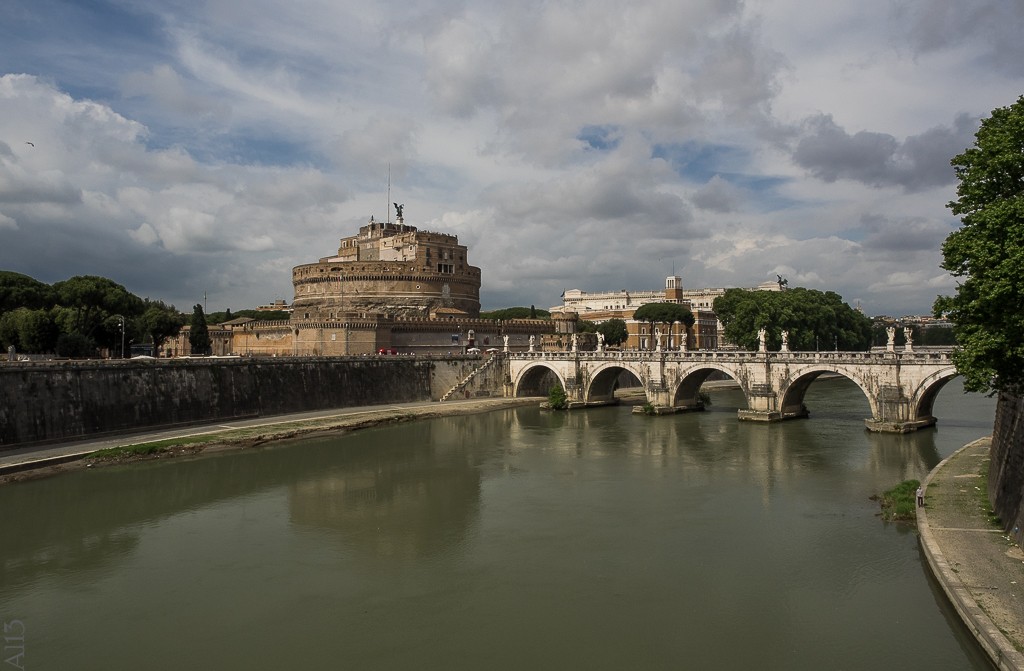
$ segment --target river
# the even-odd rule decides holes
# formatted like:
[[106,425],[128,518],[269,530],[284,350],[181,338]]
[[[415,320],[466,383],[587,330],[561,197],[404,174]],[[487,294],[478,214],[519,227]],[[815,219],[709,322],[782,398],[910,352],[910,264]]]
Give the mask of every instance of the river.
[[951,451],[991,431],[995,400],[963,393],[956,379],[936,399],[937,428],[901,436],[866,433],[867,402],[852,382],[816,380],[805,399],[812,418],[772,425],[737,422],[738,391],[715,391],[707,412],[657,417],[631,415],[629,406],[550,414],[528,407],[383,427],[235,452],[78,471],[0,488],[0,619],[24,628],[22,664],[35,669],[740,669],[989,669],[986,659],[931,579],[912,527],[882,523],[872,496],[907,478],[921,478]]

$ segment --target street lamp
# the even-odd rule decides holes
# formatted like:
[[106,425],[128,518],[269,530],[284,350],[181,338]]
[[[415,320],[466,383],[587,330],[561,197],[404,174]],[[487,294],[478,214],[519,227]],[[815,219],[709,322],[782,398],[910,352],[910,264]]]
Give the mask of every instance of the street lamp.
[[119,321],[121,333],[121,359],[125,358],[125,323],[123,315],[113,315],[120,320]]

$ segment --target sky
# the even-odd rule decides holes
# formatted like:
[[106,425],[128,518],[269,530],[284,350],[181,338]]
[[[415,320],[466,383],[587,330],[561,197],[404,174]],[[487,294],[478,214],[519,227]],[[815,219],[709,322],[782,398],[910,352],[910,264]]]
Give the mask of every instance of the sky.
[[562,291],[660,290],[669,275],[679,275],[685,288],[752,287],[782,275],[790,285],[836,292],[869,315],[928,314],[936,295],[954,292],[956,280],[941,269],[941,242],[960,224],[945,205],[957,195],[950,159],[972,145],[980,120],[1024,95],[1024,4],[1015,0],[833,0],[819,12],[801,0],[382,0],[0,0],[0,267],[51,283],[79,275],[105,275],[139,296],[166,301],[187,312],[199,302],[209,311],[245,309],[292,297],[291,268],[335,254],[340,241],[369,220],[394,220],[393,202],[403,204],[406,224],[456,235],[482,273],[482,308],[558,305]]

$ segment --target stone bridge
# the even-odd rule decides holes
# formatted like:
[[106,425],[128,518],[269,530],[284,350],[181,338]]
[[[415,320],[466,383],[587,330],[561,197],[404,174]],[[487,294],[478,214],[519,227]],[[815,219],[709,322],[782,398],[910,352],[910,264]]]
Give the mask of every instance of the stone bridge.
[[656,413],[703,409],[699,388],[712,373],[722,373],[736,381],[746,398],[748,407],[737,412],[740,420],[771,422],[809,416],[803,399],[811,383],[822,374],[838,374],[851,380],[861,388],[869,402],[873,417],[864,420],[868,430],[905,433],[936,424],[931,410],[938,391],[957,374],[950,357],[952,348],[931,348],[912,351],[890,349],[886,351],[860,352],[810,352],[684,351],[527,352],[505,353],[509,382],[506,394],[516,396],[546,396],[556,380],[566,391],[571,408],[616,403],[614,393],[621,375],[627,371],[639,381]]

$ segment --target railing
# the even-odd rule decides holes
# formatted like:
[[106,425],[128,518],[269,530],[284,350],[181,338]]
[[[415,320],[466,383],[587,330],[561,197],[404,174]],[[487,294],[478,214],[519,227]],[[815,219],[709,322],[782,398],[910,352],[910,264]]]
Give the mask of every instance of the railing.
[[797,362],[820,361],[868,364],[901,362],[908,363],[949,362],[954,348],[929,348],[907,352],[903,349],[892,351],[821,351],[813,352],[783,351],[757,352],[732,350],[660,351],[605,351],[511,352],[505,355],[513,360],[543,360],[562,361],[569,359],[584,361],[650,361],[663,359],[667,361],[702,361],[747,362],[762,360],[777,362],[793,361]]

